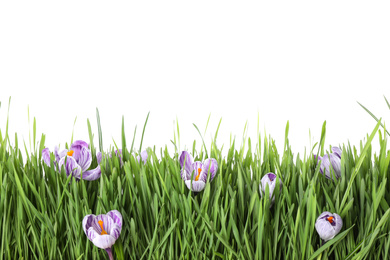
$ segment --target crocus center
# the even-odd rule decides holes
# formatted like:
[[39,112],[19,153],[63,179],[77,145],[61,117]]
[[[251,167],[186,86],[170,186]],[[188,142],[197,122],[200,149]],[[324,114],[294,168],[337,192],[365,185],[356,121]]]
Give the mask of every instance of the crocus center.
[[198,173],[196,177],[195,176],[195,181],[198,181],[200,176],[201,170],[201,168],[198,168]]
[[334,221],[333,219],[335,218],[331,216],[326,219],[332,224]]
[[75,151],[71,150],[68,152],[67,153],[68,156],[72,156],[74,152]]
[[99,220],[98,223],[100,226],[102,230],[101,235],[108,235],[108,233],[104,230],[103,225],[103,221],[101,220]]

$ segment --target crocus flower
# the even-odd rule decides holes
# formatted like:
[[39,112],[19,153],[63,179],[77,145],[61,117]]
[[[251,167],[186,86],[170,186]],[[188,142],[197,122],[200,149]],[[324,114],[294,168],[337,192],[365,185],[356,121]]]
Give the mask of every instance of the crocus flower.
[[[68,177],[71,173],[75,178],[80,179],[81,177],[81,171],[83,174],[82,179],[91,181],[97,179],[101,176],[101,172],[99,164],[95,169],[88,170],[91,164],[92,160],[92,156],[91,152],[88,148],[88,144],[83,141],[79,140],[74,142],[71,146],[69,150],[66,149],[58,153],[58,147],[55,148],[55,160],[54,164],[56,169],[60,170],[63,164],[64,166]],[[42,152],[42,156],[45,163],[50,167],[50,152],[48,148],[44,148]],[[101,154],[97,153],[98,164],[101,160]]]
[[122,226],[122,216],[120,212],[116,210],[112,210],[106,214],[97,215],[97,216],[91,214],[85,216],[82,223],[83,229],[89,240],[96,246],[102,249],[105,249],[108,254],[110,259],[113,259],[112,251],[112,247],[119,236],[121,232]]
[[326,154],[323,157],[314,155],[314,157],[317,161],[317,164],[321,162],[320,171],[323,175],[325,170],[325,177],[329,179],[332,179],[330,166],[331,167],[332,166],[334,172],[337,179],[341,177],[341,157],[342,151],[340,148],[336,147],[332,147],[332,152],[334,153]]
[[321,239],[325,242],[335,237],[340,231],[342,227],[343,223],[341,217],[337,214],[335,213],[331,214],[331,213],[326,211],[321,214],[317,219],[315,225],[315,227]]
[[[218,164],[216,160],[212,158],[210,159],[206,159],[203,163],[199,161],[193,162],[193,158],[187,151],[183,151],[180,156],[179,159],[181,167],[181,177],[185,182],[186,185],[191,191],[198,192],[202,191],[205,187],[207,180],[208,173],[210,172],[211,176],[210,177],[210,183],[213,179],[218,169]],[[190,186],[192,181],[192,187]],[[191,175],[193,177],[191,180]]]
[[[275,188],[276,182],[276,178],[277,176],[273,173],[266,173],[262,178],[259,187],[261,197],[263,197],[264,194],[265,196],[266,188],[267,184],[269,188],[269,196],[271,200],[272,198],[272,203],[274,203],[275,199],[275,197],[273,197],[273,193]],[[282,187],[282,182],[279,178],[280,190]]]
[[141,157],[144,164],[146,164],[148,156],[148,154],[146,150],[145,150],[141,152],[141,156],[139,155],[137,155],[137,161],[140,162]]

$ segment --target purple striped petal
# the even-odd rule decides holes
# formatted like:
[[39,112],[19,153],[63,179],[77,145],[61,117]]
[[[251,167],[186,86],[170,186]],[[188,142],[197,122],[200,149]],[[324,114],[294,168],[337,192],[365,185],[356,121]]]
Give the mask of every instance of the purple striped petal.
[[323,156],[321,160],[321,165],[320,167],[321,173],[325,173],[325,175],[328,179],[332,179],[331,171],[330,167],[331,164],[336,177],[337,178],[341,177],[341,160],[337,155],[331,154],[327,154]]
[[[335,237],[340,231],[342,227],[343,223],[341,218],[338,214],[334,213],[333,214],[329,212],[326,211],[321,214],[317,219],[315,225],[315,227],[321,239],[325,241],[325,242]],[[333,217],[332,224],[328,219],[329,217]]]
[[66,162],[65,168],[67,176],[68,176],[71,174],[76,178],[80,179],[81,169],[81,168],[77,163],[74,158],[70,156],[62,157],[59,163],[59,169],[61,170],[63,164]]
[[98,165],[99,163],[100,165],[102,158],[102,153],[100,152],[99,151],[96,155]]
[[49,148],[46,148],[42,150],[42,158],[46,165],[50,167],[51,166],[50,157],[50,153]]
[[110,235],[97,235],[92,241],[94,245],[102,249],[105,249],[110,248],[114,245],[116,240],[114,236]]
[[[184,180],[190,180],[193,169],[193,159],[191,155],[186,151],[182,151],[181,155],[179,156],[179,160],[181,168],[181,178]],[[183,165],[186,168],[184,169],[183,170]]]
[[332,150],[333,154],[337,155],[341,160],[342,150],[338,147],[332,147]]
[[120,212],[116,210],[113,210],[107,213],[107,215],[111,217],[114,221],[115,225],[116,224],[122,228],[122,216]]
[[[201,175],[203,167],[203,163],[199,161],[195,161],[193,164],[193,170],[194,168],[193,177],[192,179],[195,180],[197,176],[200,172]],[[199,181],[200,177],[200,175],[198,179]]]
[[69,150],[65,149],[60,152],[57,151],[59,150],[58,146],[55,146],[55,148],[54,152],[57,163],[61,160],[60,159],[66,156],[68,151]]
[[71,144],[70,150],[72,150],[74,152],[72,156],[78,163],[80,155],[80,154],[83,147],[88,150],[88,144],[85,142],[81,140],[78,140]]
[[83,173],[82,179],[84,180],[91,181],[95,180],[101,177],[101,172],[100,165],[98,165],[95,169],[89,170]]
[[83,147],[82,147],[79,153],[79,157],[78,160],[75,158],[76,161],[81,168],[83,172],[87,170],[90,166],[92,161],[92,155],[90,151],[87,148]]
[[198,181],[192,180],[192,188],[191,185],[191,180],[186,180],[185,183],[188,189],[192,190],[190,191],[198,192],[202,191],[205,187],[206,183],[200,180]]
[[207,181],[208,172],[210,172],[211,176],[210,177],[210,183],[213,179],[218,169],[218,164],[216,160],[217,159],[212,158],[210,159],[206,159],[204,162],[204,163],[201,174],[200,179],[205,182]]

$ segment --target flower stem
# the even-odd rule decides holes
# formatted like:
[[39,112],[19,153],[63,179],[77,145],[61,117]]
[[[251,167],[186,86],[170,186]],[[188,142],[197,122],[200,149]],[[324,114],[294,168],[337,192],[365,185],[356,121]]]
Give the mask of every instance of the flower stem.
[[108,254],[110,260],[114,260],[113,254],[112,253],[112,249],[111,248],[107,248],[105,249]]

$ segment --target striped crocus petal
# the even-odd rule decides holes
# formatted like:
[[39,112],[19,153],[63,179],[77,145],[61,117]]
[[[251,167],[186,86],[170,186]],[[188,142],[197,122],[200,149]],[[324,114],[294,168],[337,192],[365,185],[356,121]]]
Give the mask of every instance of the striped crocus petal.
[[342,151],[339,147],[332,147],[332,150],[333,154],[334,154],[341,159]]
[[[181,168],[181,178],[186,181],[186,180],[190,180],[191,178],[192,171],[194,170],[193,165],[193,159],[191,155],[186,151],[182,151],[182,152],[179,157],[179,160]],[[182,168],[185,167],[184,169]]]
[[81,168],[84,173],[90,166],[92,162],[92,155],[89,149],[82,147],[80,151],[79,150],[79,155],[78,160],[75,158],[76,161]]
[[89,170],[85,172],[83,172],[82,178],[83,180],[92,181],[97,179],[101,177],[101,169],[99,164],[95,169]]
[[66,156],[68,151],[69,150],[65,149],[60,152],[59,151],[59,147],[57,146],[55,146],[54,153],[57,163],[59,163],[60,159]]
[[340,231],[342,227],[343,223],[342,219],[339,215],[335,213],[331,213],[326,211],[321,214],[317,219],[315,225],[315,227],[321,239],[325,241],[325,242],[335,237]]
[[51,166],[50,157],[50,153],[49,148],[46,148],[42,150],[42,158],[46,165],[50,167]]
[[73,151],[73,155],[72,155],[74,159],[78,162],[81,155],[81,152],[83,147],[88,150],[88,144],[84,141],[80,140],[76,140],[78,141],[73,142],[68,152]]
[[186,179],[185,183],[188,189],[195,192],[199,192],[203,190],[205,187],[206,183],[201,180],[198,181],[192,180],[192,188],[191,185],[191,179],[187,180]]
[[335,176],[337,179],[341,177],[341,160],[342,150],[338,147],[332,147],[332,152],[334,153],[326,154],[323,157],[314,155],[314,158],[317,162],[317,164],[321,163],[320,170],[321,173],[326,175],[324,176],[329,179],[334,179],[331,177],[333,177],[331,173],[331,168],[332,166]]
[[209,171],[211,175],[210,178],[210,183],[213,179],[218,169],[218,164],[216,160],[217,159],[212,158],[211,159],[207,159],[205,160],[203,165],[202,170],[200,177],[201,180],[205,182],[207,181],[207,178]]
[[89,215],[85,216],[82,223],[83,229],[89,240],[96,246],[103,249],[111,248],[120,235],[122,227],[122,217],[118,210],[113,210],[106,214],[102,214],[97,216],[93,215]]
[[332,166],[334,173],[336,177],[337,178],[341,177],[341,160],[337,155],[333,154],[325,154],[321,159],[321,164],[320,169],[321,173],[325,174],[325,175],[328,179],[332,179],[332,176],[330,167]]
[[97,160],[97,163],[100,164],[102,159],[102,153],[101,152],[97,152],[96,156]]
[[66,160],[65,169],[67,176],[68,176],[71,174],[76,178],[80,179],[81,169],[81,167],[79,166],[74,158],[70,156],[66,156],[62,158],[61,159],[59,163],[59,167],[60,171],[65,162]]
[[[193,164],[193,170],[194,170],[193,172],[192,179],[196,181],[200,180],[201,175],[203,168],[203,163],[199,161],[195,161]],[[205,180],[204,182],[206,182]]]

